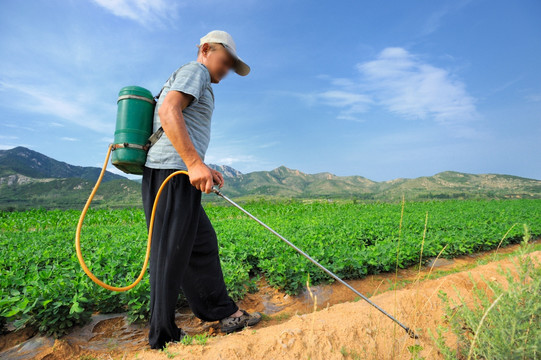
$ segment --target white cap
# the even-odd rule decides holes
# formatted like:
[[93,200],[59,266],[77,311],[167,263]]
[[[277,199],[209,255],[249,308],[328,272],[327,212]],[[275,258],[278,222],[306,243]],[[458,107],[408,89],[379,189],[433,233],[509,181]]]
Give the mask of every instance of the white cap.
[[237,55],[236,50],[236,46],[234,41],[230,34],[224,31],[215,30],[210,32],[206,35],[200,39],[200,45],[203,45],[205,43],[221,43],[236,60],[235,68],[235,72],[240,75],[243,76],[247,75],[250,71],[250,67]]

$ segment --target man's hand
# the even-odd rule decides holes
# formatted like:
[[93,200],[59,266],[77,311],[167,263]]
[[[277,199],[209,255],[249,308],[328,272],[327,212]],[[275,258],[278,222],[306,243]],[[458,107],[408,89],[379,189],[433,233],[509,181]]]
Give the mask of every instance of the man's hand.
[[210,169],[213,177],[214,183],[215,185],[219,185],[219,188],[222,188],[224,184],[224,180],[222,174],[219,172],[213,169]]
[[212,188],[215,175],[211,172],[214,171],[207,166],[207,165],[202,162],[198,162],[197,164],[192,166],[188,168],[188,171],[190,182],[197,189],[208,194],[212,191]]

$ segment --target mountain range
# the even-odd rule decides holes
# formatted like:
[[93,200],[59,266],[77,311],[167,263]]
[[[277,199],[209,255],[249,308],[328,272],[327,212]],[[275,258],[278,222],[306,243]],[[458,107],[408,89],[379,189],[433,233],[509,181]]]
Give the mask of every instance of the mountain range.
[[[260,171],[244,174],[228,165],[208,165],[221,172],[225,179],[224,194],[237,200],[276,199],[352,199],[370,201],[399,201],[403,196],[408,200],[420,200],[462,198],[541,198],[541,181],[511,175],[491,174],[470,174],[451,171],[446,171],[430,176],[411,179],[401,178],[389,181],[376,182],[360,176],[339,176],[329,173],[308,174],[282,166],[270,171]],[[101,169],[96,167],[82,167],[61,162],[24,147],[17,147],[9,150],[0,150],[0,210],[23,210],[40,207],[50,209],[54,208],[67,209],[82,209],[93,187]],[[141,206],[141,183],[107,171],[93,203],[93,207],[112,207]],[[213,194],[204,196],[204,201],[220,201]]]

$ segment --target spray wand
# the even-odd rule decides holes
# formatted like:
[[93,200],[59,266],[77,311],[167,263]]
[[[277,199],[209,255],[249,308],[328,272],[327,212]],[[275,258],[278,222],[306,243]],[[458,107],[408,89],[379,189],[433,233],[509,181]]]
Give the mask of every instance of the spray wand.
[[[80,238],[83,222],[88,209],[98,189],[104,175],[112,149],[114,145],[110,144],[103,167],[96,183],[86,203],[79,220],[76,232],[76,237],[75,246],[78,259],[81,266],[90,279],[102,287],[109,290],[119,292],[126,291],[136,286],[143,277],[147,268],[150,252],[155,213],[158,201],[162,191],[171,178],[180,174],[188,175],[187,171],[175,171],[166,178],[160,187],[155,199],[152,211],[148,234],[147,246],[144,263],[141,271],[138,277],[132,284],[122,287],[117,287],[106,284],[100,280],[89,270],[84,261],[81,253]],[[306,258],[332,277],[352,291],[378,310],[403,328],[411,338],[419,339],[419,336],[413,330],[403,324],[376,304],[374,303],[335,274],[320,264],[310,256],[274,230],[243,208],[222,193],[217,189],[213,187],[212,192],[219,196],[240,210],[286,243],[296,251]]]
[[419,339],[419,337],[413,330],[403,324],[395,318],[350,285],[335,274],[326,268],[306,253],[292,243],[267,225],[219,191],[213,187],[212,191],[240,210],[282,240],[300,254],[306,258],[339,282],[345,286],[381,312],[403,328],[411,338]]

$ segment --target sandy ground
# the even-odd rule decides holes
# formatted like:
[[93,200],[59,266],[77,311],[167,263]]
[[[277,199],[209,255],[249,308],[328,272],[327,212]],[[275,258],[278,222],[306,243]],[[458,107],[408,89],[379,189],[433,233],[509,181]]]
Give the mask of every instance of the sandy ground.
[[[507,281],[497,270],[501,267],[515,273],[515,256],[431,280],[415,281],[398,290],[386,290],[394,281],[395,274],[381,274],[349,282],[364,294],[372,295],[370,299],[404,324],[415,330],[421,338],[412,340],[402,328],[363,300],[352,301],[357,296],[340,284],[324,285],[313,287],[318,310],[314,312],[314,301],[307,291],[297,297],[291,297],[263,284],[259,293],[249,295],[237,304],[248,311],[267,311],[275,314],[255,326],[233,334],[224,335],[219,332],[216,323],[203,323],[188,312],[177,315],[177,324],[187,330],[188,334],[205,333],[212,335],[206,345],[186,345],[171,342],[165,352],[150,349],[146,340],[148,327],[126,327],[124,319],[117,316],[97,322],[89,328],[92,336],[88,342],[75,341],[76,337],[67,336],[54,340],[44,338],[44,349],[32,358],[50,360],[65,359],[257,359],[412,359],[408,347],[417,344],[423,348],[419,355],[429,359],[442,359],[429,334],[429,328],[435,335],[435,328],[443,323],[444,308],[437,291],[443,291],[456,300],[455,287],[467,301],[471,301],[472,285],[468,273],[478,282],[483,277],[488,281],[506,285]],[[437,270],[456,269],[473,262],[481,256],[468,256],[444,262]],[[97,340],[108,340],[123,336],[128,341],[105,350],[103,344],[93,349],[86,345]],[[419,274],[417,268],[399,270],[397,280],[415,280]],[[17,339],[4,336],[0,345],[0,350],[10,348]],[[528,254],[537,264],[541,264],[541,250]],[[448,332],[447,344],[456,347],[456,338]],[[422,267],[421,277],[431,271],[429,267]],[[516,249],[516,245],[498,251],[509,252]],[[26,359],[21,352],[21,357],[9,357],[15,359]],[[487,289],[482,280],[478,286]]]

